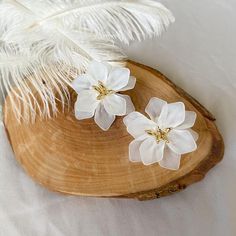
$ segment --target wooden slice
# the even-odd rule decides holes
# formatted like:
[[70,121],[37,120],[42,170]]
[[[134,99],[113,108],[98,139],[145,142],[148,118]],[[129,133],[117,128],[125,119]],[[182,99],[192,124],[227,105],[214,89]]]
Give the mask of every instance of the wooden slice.
[[74,195],[92,196],[137,198],[143,200],[158,198],[182,190],[187,186],[202,179],[209,170],[222,159],[224,150],[223,140],[215,125],[213,116],[195,100],[181,89],[176,86],[159,72],[148,67],[130,61],[126,64],[137,79],[137,84],[134,90],[128,92],[132,99],[138,111],[143,112],[148,102],[151,97],[158,97],[169,102],[183,101],[187,109],[197,112],[197,120],[193,129],[199,133],[198,148],[195,152],[183,156],[179,171],[173,171],[161,168],[158,164],[148,166],[138,163],[130,163],[128,157],[128,146],[133,138],[128,134],[121,118],[117,118],[110,130],[106,132],[99,129],[92,119],[80,121],[76,120],[72,109],[60,114],[55,118],[50,120],[41,120],[37,118],[35,124],[18,124],[14,115],[8,98],[6,99],[5,108],[5,124],[16,158],[28,174],[36,181],[51,190]]

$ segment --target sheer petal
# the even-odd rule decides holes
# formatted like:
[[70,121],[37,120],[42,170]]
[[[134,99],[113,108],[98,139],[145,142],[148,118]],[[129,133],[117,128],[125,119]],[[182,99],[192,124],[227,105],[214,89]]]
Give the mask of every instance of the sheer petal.
[[146,134],[145,130],[152,129],[156,128],[157,124],[138,112],[133,112],[131,113],[125,117],[123,121],[124,123],[127,127],[127,131],[135,138],[137,138],[141,136],[142,135]]
[[199,134],[193,130],[192,129],[188,129],[188,130],[191,134],[193,137],[196,143],[197,139],[198,141],[199,135]]
[[164,155],[163,159],[159,162],[159,165],[164,168],[172,170],[178,170],[180,165],[180,163],[181,155],[174,152],[169,148],[166,146],[164,150]]
[[111,114],[121,116],[126,114],[126,100],[120,96],[119,96],[115,94],[111,94],[113,95],[106,96],[103,100],[104,107],[109,114]]
[[129,145],[129,160],[132,162],[141,162],[141,158],[139,149],[142,142],[142,141],[133,140]]
[[161,127],[164,128],[173,128],[183,123],[185,119],[185,107],[184,103],[180,102],[176,102],[178,103],[171,103],[164,106],[161,113],[165,113],[163,114],[165,115],[161,114],[159,119],[157,121],[161,123]]
[[141,144],[142,144],[143,140],[147,139],[148,138],[150,137],[146,134],[132,141],[129,146],[129,160],[132,162],[141,162],[141,158],[139,149]]
[[161,111],[160,116],[155,119],[156,124],[157,123],[160,128],[168,128],[165,126],[166,118],[167,120],[168,108],[168,104],[166,104],[162,107]]
[[71,86],[76,92],[79,92],[83,90],[87,90],[91,88],[92,83],[93,79],[90,75],[86,74],[81,74],[83,75],[78,76],[76,79],[72,81]]
[[130,90],[134,88],[136,83],[136,78],[134,76],[130,76],[129,79],[128,84],[124,87],[119,90],[120,91],[125,91]]
[[95,122],[102,130],[107,131],[110,127],[114,121],[115,120],[115,116],[107,113],[107,111],[105,110],[103,105],[101,104],[100,103],[95,112],[95,119],[94,117]]
[[108,77],[106,84],[107,88],[117,91],[124,87],[128,84],[130,75],[130,72],[128,68],[124,68],[118,67],[113,69],[112,69],[109,74]]
[[154,120],[158,117],[160,116],[163,106],[167,104],[168,103],[164,101],[155,97],[154,97],[152,98],[151,98],[146,108],[145,107],[145,111],[149,116],[152,120]]
[[165,143],[166,142],[162,141],[158,143],[156,141],[154,138],[151,137],[145,140],[144,140],[140,146],[140,153],[142,161],[144,165],[149,165],[159,161],[162,160],[163,156],[164,146],[165,148]]
[[131,99],[130,96],[121,94],[117,94],[117,96],[119,96],[126,100],[126,114],[128,114],[136,110],[135,109],[135,108]]
[[186,111],[185,114],[185,119],[183,123],[176,128],[179,129],[187,129],[193,127],[194,124],[196,120],[196,116],[197,116],[195,112],[191,111]]
[[94,115],[95,110],[91,112],[83,112],[76,110],[75,111],[75,115],[76,119],[80,120],[92,118]]
[[99,80],[100,81],[104,83],[106,83],[109,71],[109,65],[107,65],[107,64],[95,61],[93,61],[89,64],[88,68],[87,73],[91,75],[93,80],[93,84],[97,84]]
[[75,110],[79,112],[94,112],[94,111],[97,107],[99,103],[99,100],[97,100],[97,96],[96,92],[95,92],[91,90],[84,90],[80,92],[79,92],[77,100],[75,104]]
[[193,137],[189,131],[187,130],[173,130],[169,133],[168,137],[169,143],[166,144],[173,150],[171,151],[173,151],[179,154],[183,154],[195,151],[197,147],[196,143]]
[[132,124],[132,123],[135,119],[140,117],[143,116],[141,113],[135,111],[131,113],[130,113],[126,116],[124,117],[123,121],[126,126],[128,126]]

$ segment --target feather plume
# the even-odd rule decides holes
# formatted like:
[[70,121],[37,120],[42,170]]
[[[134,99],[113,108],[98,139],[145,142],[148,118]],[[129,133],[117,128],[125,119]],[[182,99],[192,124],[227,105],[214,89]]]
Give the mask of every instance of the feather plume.
[[62,107],[69,102],[70,98],[68,88],[72,79],[76,77],[86,69],[88,62],[92,60],[105,61],[112,63],[120,63],[126,59],[125,55],[115,42],[120,41],[127,44],[134,40],[139,40],[160,35],[174,19],[170,11],[161,4],[150,0],[36,0],[1,0],[0,5],[0,88],[3,94],[8,94],[18,120],[33,121],[37,112],[42,117],[51,117],[58,112],[57,101],[61,101]]

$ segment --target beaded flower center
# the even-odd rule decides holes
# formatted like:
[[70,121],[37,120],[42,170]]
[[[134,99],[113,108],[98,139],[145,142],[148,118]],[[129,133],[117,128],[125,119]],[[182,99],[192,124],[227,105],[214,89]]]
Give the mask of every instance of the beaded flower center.
[[164,141],[168,143],[169,142],[168,137],[168,133],[170,132],[171,128],[160,129],[159,127],[155,130],[146,130],[146,132],[147,134],[155,137],[157,142],[159,143],[160,141]]
[[97,100],[102,100],[105,96],[110,95],[114,93],[115,93],[115,91],[107,89],[104,84],[100,81],[98,81],[98,85],[97,86],[93,86],[93,89],[99,93],[98,97],[97,95]]

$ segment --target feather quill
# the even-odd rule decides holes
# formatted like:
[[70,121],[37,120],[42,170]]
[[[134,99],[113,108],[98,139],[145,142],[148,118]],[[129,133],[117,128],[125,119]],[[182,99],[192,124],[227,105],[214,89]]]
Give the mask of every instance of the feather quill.
[[93,60],[104,61],[111,63],[120,63],[126,59],[125,53],[116,45],[117,40],[127,44],[134,40],[140,40],[150,37],[159,36],[174,20],[172,13],[159,2],[148,0],[36,0],[1,0],[0,5],[0,88],[3,94],[8,94],[18,120],[34,121],[36,113],[43,117],[52,117],[58,112],[57,101],[61,102],[63,108],[70,100],[68,88],[72,79],[85,70],[89,61]]

